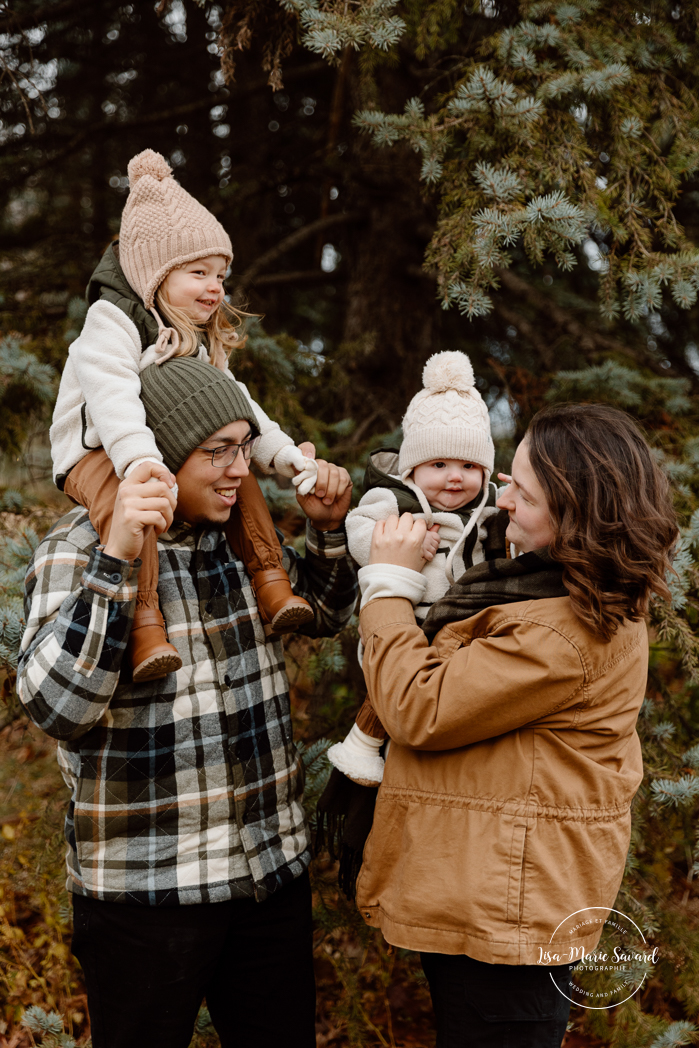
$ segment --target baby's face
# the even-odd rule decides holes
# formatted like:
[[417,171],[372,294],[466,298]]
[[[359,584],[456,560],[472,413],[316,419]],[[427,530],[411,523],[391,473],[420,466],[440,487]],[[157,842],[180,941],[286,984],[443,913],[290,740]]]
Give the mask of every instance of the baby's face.
[[482,488],[484,476],[483,467],[474,463],[451,459],[437,459],[417,465],[413,472],[413,481],[422,490],[430,504],[438,509],[452,511],[460,509],[478,495]]

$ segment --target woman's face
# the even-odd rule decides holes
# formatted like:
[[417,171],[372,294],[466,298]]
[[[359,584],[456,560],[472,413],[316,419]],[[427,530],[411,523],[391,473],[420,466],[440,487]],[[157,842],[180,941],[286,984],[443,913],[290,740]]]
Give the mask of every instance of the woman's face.
[[[518,447],[513,461],[510,481],[501,497],[497,500],[497,506],[508,512],[510,520],[505,537],[517,548],[518,552],[529,552],[549,545],[554,536],[547,503],[544,492],[536,477],[530,462],[528,452],[528,445],[526,439]],[[505,480],[505,475],[499,475]]]

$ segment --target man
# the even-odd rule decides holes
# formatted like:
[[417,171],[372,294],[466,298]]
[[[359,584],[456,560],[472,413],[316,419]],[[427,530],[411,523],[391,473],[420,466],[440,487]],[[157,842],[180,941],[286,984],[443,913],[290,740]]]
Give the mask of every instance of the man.
[[[37,549],[26,578],[26,629],[18,679],[19,696],[33,722],[59,741],[58,759],[72,795],[66,822],[68,881],[74,904],[73,949],[85,973],[94,1048],[186,1048],[204,996],[223,1046],[315,1046],[308,829],[303,810],[302,768],[294,747],[282,647],[278,638],[267,643],[248,576],[226,541],[225,530],[257,431],[250,403],[226,374],[193,358],[180,358],[142,372],[142,400],[166,466],[144,462],[119,486],[110,537],[102,550],[85,511],[79,506],[62,518]],[[309,601],[316,615],[307,635],[333,635],[349,620],[355,601],[357,582],[342,528],[352,489],[346,470],[320,462],[315,496],[297,497],[308,518],[305,558],[286,547],[285,562],[294,591]],[[130,629],[144,528],[152,526],[159,535],[159,597],[170,640],[183,658],[181,671],[140,685],[131,680],[124,655]]]

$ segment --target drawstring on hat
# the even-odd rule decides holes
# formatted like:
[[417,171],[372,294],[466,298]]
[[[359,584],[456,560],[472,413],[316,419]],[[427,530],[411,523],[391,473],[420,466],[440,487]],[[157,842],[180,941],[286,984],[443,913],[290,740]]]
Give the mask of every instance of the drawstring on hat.
[[[491,470],[484,466],[484,478],[480,502],[472,511],[468,522],[458,539],[449,552],[445,568],[445,574],[451,585],[455,580],[453,570],[454,560],[464,545],[466,539],[472,530],[480,521],[480,515],[489,497]],[[434,510],[430,505],[424,493],[408,476],[402,481],[415,495],[419,502],[428,528],[433,524]]]
[[150,311],[154,316],[157,322],[159,332],[157,340],[155,344],[155,350],[158,355],[156,364],[160,365],[175,356],[180,346],[180,335],[174,327],[165,327],[155,307],[151,307]]

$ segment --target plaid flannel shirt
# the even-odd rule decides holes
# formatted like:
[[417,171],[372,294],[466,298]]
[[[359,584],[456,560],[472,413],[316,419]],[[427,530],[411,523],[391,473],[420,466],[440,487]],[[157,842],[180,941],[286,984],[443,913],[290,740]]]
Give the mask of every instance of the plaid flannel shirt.
[[[138,566],[108,557],[95,546],[99,540],[84,510],[79,506],[62,518],[37,549],[25,579],[26,626],[18,677],[18,694],[33,723],[59,741],[58,762],[72,794],[66,823],[68,890],[102,900],[161,905],[193,904],[253,896],[260,901],[300,874],[310,862],[309,833],[303,809],[303,769],[292,739],[288,686],[281,641],[266,642],[249,578],[218,529],[176,525],[159,540],[159,596],[170,639],[182,657],[182,669],[162,679],[135,685],[122,663],[135,605]],[[302,631],[312,636],[335,635],[349,620],[356,598],[356,577],[342,531],[323,533],[307,526],[305,558],[285,546],[284,559],[294,591],[312,603],[316,620]]]

